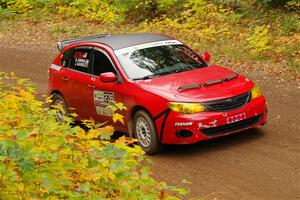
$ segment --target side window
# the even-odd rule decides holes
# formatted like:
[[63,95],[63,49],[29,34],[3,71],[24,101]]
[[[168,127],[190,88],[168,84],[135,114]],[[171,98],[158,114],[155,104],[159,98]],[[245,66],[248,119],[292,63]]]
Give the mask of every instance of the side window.
[[105,72],[111,72],[116,73],[116,72],[111,62],[107,56],[103,53],[99,51],[95,50],[94,56],[93,69],[93,75],[99,76],[101,74]]
[[87,73],[91,73],[91,68],[92,50],[90,49],[73,49],[64,53],[62,60],[62,63],[61,63],[63,67],[69,68],[82,72]]

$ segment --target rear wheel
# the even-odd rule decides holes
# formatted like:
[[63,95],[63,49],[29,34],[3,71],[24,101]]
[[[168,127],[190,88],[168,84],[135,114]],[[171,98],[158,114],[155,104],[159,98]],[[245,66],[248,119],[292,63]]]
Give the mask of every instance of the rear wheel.
[[57,111],[56,121],[59,123],[64,123],[66,117],[69,117],[69,114],[67,105],[62,95],[61,95],[57,93],[55,95],[54,93],[53,99],[50,105],[50,107],[56,109]]
[[152,119],[149,114],[145,111],[144,110],[140,110],[139,112],[138,110],[134,116],[133,131],[136,138],[138,139],[138,143],[143,150],[149,155],[154,154],[162,150],[162,144],[159,142],[158,137],[154,123]]

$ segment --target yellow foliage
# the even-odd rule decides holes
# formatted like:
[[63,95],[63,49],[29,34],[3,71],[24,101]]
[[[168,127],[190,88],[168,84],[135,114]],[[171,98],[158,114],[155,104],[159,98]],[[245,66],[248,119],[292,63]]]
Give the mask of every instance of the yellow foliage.
[[[134,145],[135,140],[122,137],[115,142],[106,141],[114,131],[113,126],[99,127],[94,121],[86,122],[90,129],[86,132],[78,126],[70,127],[71,120],[66,120],[61,125],[56,122],[56,111],[45,109],[42,102],[36,100],[32,91],[34,90],[27,81],[20,81],[16,87],[17,78],[5,73],[0,73],[0,178],[0,198],[7,199],[102,199],[110,198],[119,199],[148,199],[158,197],[158,191],[163,189],[176,190],[158,182],[149,176],[143,175],[144,153],[140,147]],[[123,118],[119,113],[114,120],[122,122]],[[126,109],[119,103],[118,108]],[[178,199],[175,195],[169,198]],[[124,185],[131,186],[124,189]],[[101,139],[104,134],[105,141]],[[2,80],[6,80],[5,85]]]
[[114,113],[113,115],[113,119],[114,123],[117,123],[118,121],[122,123],[123,125],[124,123],[124,116],[119,114],[120,113]]
[[269,34],[268,35],[269,30],[269,27],[265,26],[259,26],[255,28],[251,35],[249,35],[246,39],[247,42],[250,49],[250,52],[254,54],[256,53],[260,53],[267,50],[271,48],[270,44],[269,43],[271,38]]

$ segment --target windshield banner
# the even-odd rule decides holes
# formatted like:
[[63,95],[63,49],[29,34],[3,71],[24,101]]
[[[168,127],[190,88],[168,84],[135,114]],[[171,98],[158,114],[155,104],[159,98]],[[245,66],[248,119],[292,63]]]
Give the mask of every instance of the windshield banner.
[[122,55],[122,54],[131,52],[142,49],[154,47],[161,46],[173,45],[177,45],[182,44],[182,43],[176,40],[167,40],[163,41],[160,41],[148,43],[132,46],[120,49],[119,49],[113,52],[117,55],[116,56]]

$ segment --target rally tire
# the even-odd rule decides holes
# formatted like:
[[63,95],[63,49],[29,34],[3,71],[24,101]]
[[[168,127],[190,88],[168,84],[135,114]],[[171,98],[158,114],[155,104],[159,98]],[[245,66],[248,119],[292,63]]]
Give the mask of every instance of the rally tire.
[[133,121],[133,130],[135,138],[138,139],[138,143],[141,148],[149,155],[152,155],[157,153],[162,150],[163,145],[159,142],[159,140],[155,126],[155,125],[151,117],[147,112],[143,110],[140,110],[135,113]]
[[55,109],[53,106],[59,107],[62,109],[58,110],[57,109],[57,114],[56,121],[61,124],[65,122],[65,118],[68,117],[69,117],[68,107],[66,102],[61,94],[56,93],[56,94],[53,95],[52,101],[50,105],[50,108]]

